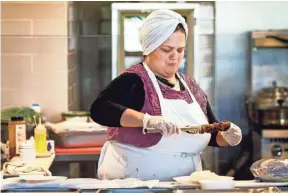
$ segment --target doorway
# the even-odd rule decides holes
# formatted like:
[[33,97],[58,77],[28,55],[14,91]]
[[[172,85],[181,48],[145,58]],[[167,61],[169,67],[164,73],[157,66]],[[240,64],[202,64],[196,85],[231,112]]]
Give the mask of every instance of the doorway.
[[136,63],[141,61],[142,53],[142,49],[140,44],[139,39],[138,31],[144,20],[152,11],[159,9],[169,9],[179,13],[185,18],[188,25],[188,34],[187,45],[184,58],[179,70],[180,71],[192,77],[194,77],[197,81],[198,74],[196,70],[195,53],[196,40],[195,25],[195,15],[199,6],[200,5],[193,3],[112,3],[112,21],[111,25],[112,29],[112,79],[116,78],[117,76],[127,68]]

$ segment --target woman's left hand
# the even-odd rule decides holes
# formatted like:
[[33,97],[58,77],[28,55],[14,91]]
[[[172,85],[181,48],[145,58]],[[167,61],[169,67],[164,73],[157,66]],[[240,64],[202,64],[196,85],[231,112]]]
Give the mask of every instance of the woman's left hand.
[[224,131],[220,132],[220,133],[228,144],[231,146],[235,146],[239,144],[241,142],[242,138],[242,133],[240,128],[236,125],[232,123],[231,124],[230,128],[226,131]]

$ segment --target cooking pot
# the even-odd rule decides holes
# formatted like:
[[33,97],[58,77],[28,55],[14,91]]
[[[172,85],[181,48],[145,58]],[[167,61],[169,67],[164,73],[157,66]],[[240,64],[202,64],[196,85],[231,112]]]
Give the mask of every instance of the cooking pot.
[[270,126],[268,125],[281,126],[288,126],[288,106],[282,106],[283,102],[283,100],[278,100],[279,106],[272,107],[264,109],[258,109],[259,121],[261,125]]
[[261,90],[260,91],[256,97],[256,100],[257,108],[262,109],[279,106],[279,104],[281,104],[280,106],[288,106],[288,89],[284,87],[278,87],[276,81],[273,81],[272,85],[274,86],[268,88],[264,88]]
[[257,94],[254,100],[246,101],[246,110],[249,122],[255,124],[259,127],[259,125],[262,129],[264,125],[265,128],[274,127],[288,127],[288,89],[284,87],[278,87],[276,81],[273,81],[272,87],[266,88],[261,89]]

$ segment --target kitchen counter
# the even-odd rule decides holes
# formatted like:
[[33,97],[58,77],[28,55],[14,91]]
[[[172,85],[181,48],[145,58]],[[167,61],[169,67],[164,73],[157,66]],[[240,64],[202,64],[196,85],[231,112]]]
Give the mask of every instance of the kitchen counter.
[[[49,169],[51,166],[55,158],[55,153],[53,153],[49,156],[45,157],[37,157],[36,160],[36,165],[42,167],[46,169]],[[20,157],[19,156],[15,156],[9,161],[12,162],[16,162],[20,161]]]
[[283,189],[281,190],[276,188],[270,187],[272,188],[258,189],[244,189],[222,190],[206,190],[183,188],[154,188],[150,189],[146,188],[142,188],[120,189],[115,189],[93,190],[86,190],[66,189],[64,188],[60,189],[56,189],[50,188],[43,190],[39,190],[23,189],[8,191],[10,190],[0,191],[3,192],[32,192],[45,193],[49,192],[58,193],[65,193],[63,192],[72,193],[279,193],[288,193],[288,190]]
[[[100,186],[94,186],[94,183],[89,183],[81,185],[82,190],[64,188],[60,188],[57,186],[55,186],[59,188],[54,188],[44,187],[36,189],[35,188],[31,189],[24,188],[11,190],[12,191],[2,191],[5,192],[48,192],[61,193],[59,192],[80,193],[211,193],[221,193],[219,192],[232,193],[236,192],[239,193],[281,193],[288,193],[288,187],[287,183],[283,184],[278,187],[269,185],[265,186],[257,186],[257,188],[252,185],[248,188],[247,186],[243,187],[239,186],[240,187],[230,190],[202,190],[191,185],[184,185],[174,181],[172,182],[157,182],[152,189],[146,188],[104,188],[102,189],[96,188]],[[106,185],[105,187],[110,187]],[[68,184],[73,185],[69,183]]]
[[[35,160],[35,164],[33,164],[39,167],[42,167],[44,169],[49,170],[55,158],[55,153],[53,153],[49,156],[45,157],[37,157]],[[17,174],[13,174],[13,175],[5,173],[2,167],[1,174],[2,174],[4,179],[6,178],[13,177],[19,176]],[[13,163],[13,162],[17,163],[17,162],[19,163],[21,161],[20,156],[14,156],[9,162],[9,163]]]
[[147,188],[139,188],[125,189],[127,188],[121,189],[115,189],[93,190],[81,190],[81,193],[134,193],[223,193],[221,192],[229,193],[233,193],[235,192],[240,193],[277,193],[279,192],[284,193],[288,193],[288,186],[286,187],[282,187],[250,188],[237,188],[230,190],[202,190],[198,188],[177,183],[178,182],[159,182],[155,187],[151,189]]
[[[245,189],[225,190],[209,190],[189,189],[172,189],[168,190],[162,189],[151,189],[153,190],[145,189],[137,189],[129,190],[125,189],[121,190],[104,190],[94,191],[92,192],[95,193],[139,193],[277,193],[281,191],[279,190],[273,188],[269,188],[271,189]],[[88,191],[87,191],[83,191],[80,193],[93,193]],[[287,193],[288,191],[282,191],[280,192],[283,193]]]

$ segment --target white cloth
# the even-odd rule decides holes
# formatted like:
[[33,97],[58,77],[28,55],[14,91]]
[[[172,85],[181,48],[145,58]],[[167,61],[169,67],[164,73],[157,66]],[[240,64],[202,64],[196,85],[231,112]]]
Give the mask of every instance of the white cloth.
[[[103,146],[98,164],[98,175],[99,179],[110,179],[127,178],[131,177],[146,180],[157,179],[161,181],[171,181],[173,177],[190,175],[193,172],[197,170],[202,170],[200,152],[208,145],[211,135],[212,134],[190,134],[183,132],[179,135],[163,136],[159,143],[149,148],[140,148],[130,145],[122,144],[115,141],[108,141]],[[158,83],[156,77],[146,64],[143,64],[152,81],[158,95],[161,107],[162,115],[182,127],[189,125],[196,125],[208,123],[206,118],[202,110],[183,79],[180,80],[188,91],[194,102],[190,104],[183,100],[173,99],[164,99]]]
[[20,161],[11,162],[13,161],[9,162],[5,162],[3,165],[3,171],[8,174],[21,175],[27,174],[34,175],[38,175],[51,176],[51,172],[49,170],[31,163],[27,163]]
[[139,39],[142,46],[143,51],[143,55],[148,55],[154,51],[157,48],[173,34],[178,24],[182,24],[184,28],[186,35],[186,39],[187,41],[188,32],[188,28],[184,18],[179,14],[173,11],[165,9],[161,9],[156,11],[155,11],[148,15],[140,29],[139,35],[140,33],[140,35]]

